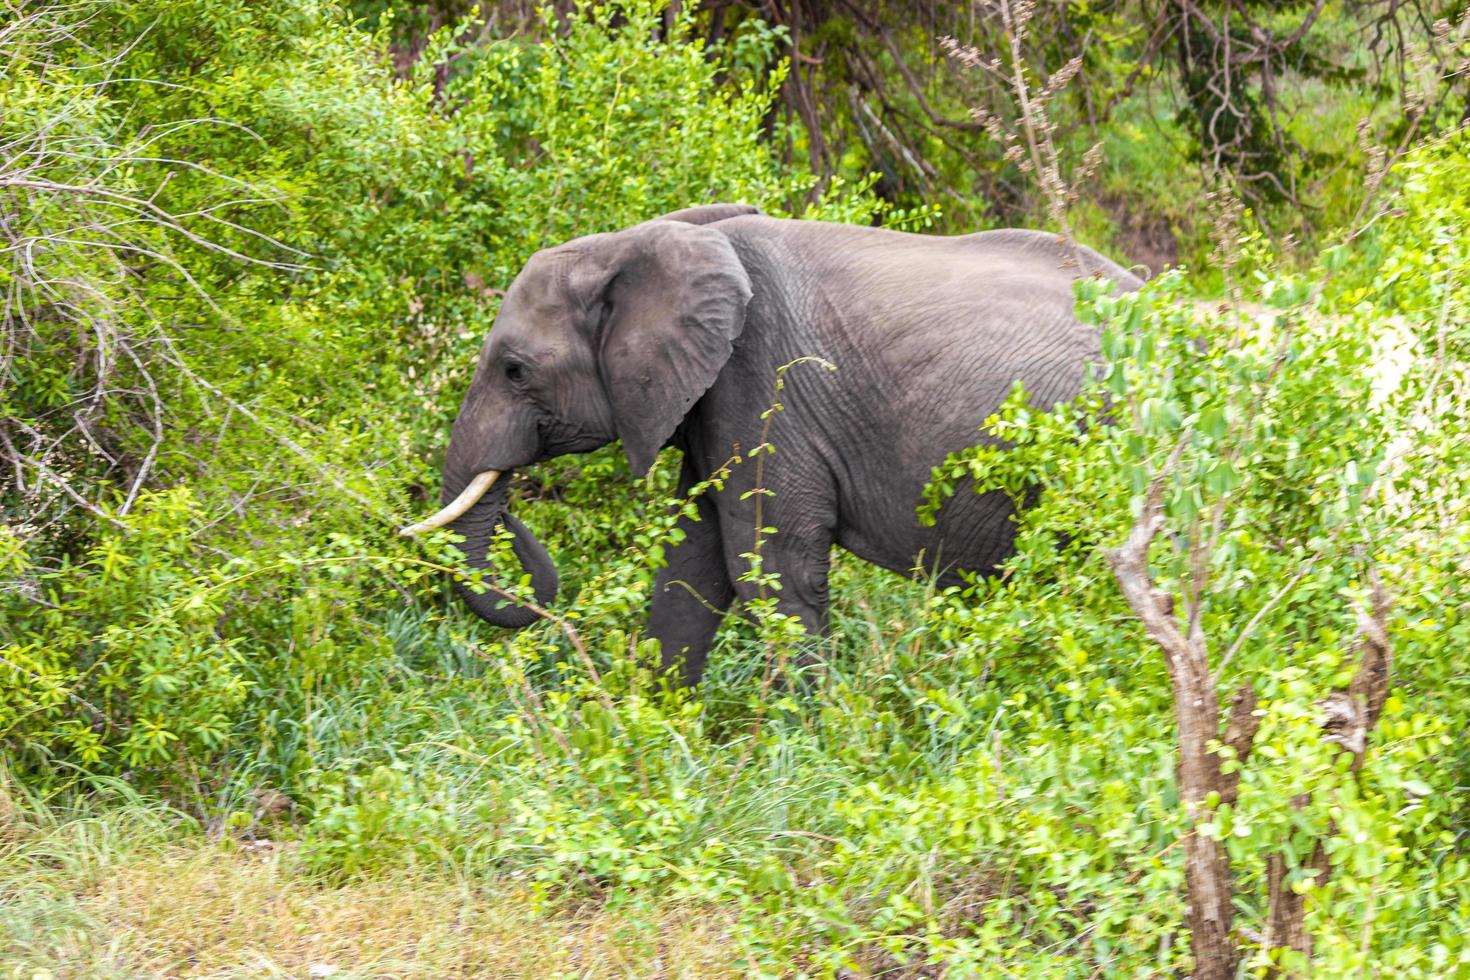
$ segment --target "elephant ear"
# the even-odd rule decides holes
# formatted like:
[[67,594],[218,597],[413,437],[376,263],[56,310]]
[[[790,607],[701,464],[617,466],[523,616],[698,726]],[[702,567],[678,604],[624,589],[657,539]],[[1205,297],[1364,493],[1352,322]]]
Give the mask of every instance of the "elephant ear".
[[713,229],[680,221],[650,221],[616,235],[621,240],[606,291],[597,342],[599,370],[613,413],[616,431],[634,473],[642,476],[691,408],[716,380],[744,326],[746,308],[752,294],[749,277],[726,236]]

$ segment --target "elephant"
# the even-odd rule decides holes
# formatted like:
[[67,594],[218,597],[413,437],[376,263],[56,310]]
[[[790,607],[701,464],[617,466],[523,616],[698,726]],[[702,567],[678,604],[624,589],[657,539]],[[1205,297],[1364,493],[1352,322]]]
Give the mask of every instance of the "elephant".
[[[677,211],[618,231],[588,235],[533,254],[507,291],[452,429],[443,469],[442,511],[403,533],[447,525],[462,535],[469,567],[485,569],[491,535],[505,525],[541,607],[552,601],[558,589],[557,569],[541,542],[508,511],[507,473],[553,457],[590,451],[618,439],[634,474],[643,476],[666,445],[682,451],[679,486],[684,494],[764,442],[775,451],[729,468],[721,489],[696,496],[697,517],[685,516],[655,582],[646,632],[661,643],[662,667],[675,683],[698,684],[717,629],[731,603],[759,594],[746,572],[759,535],[762,573],[778,575],[777,609],[794,616],[816,637],[826,629],[832,545],[899,574],[922,568],[943,586],[994,572],[1014,550],[1014,504],[1001,492],[954,494],[927,527],[916,514],[933,467],[953,452],[987,441],[981,428],[1020,380],[1034,404],[1048,407],[1078,394],[1088,363],[1099,356],[1099,334],[1076,318],[1073,281],[1101,275],[1120,293],[1143,285],[1137,276],[1098,253],[1041,231],[1009,229],[946,237],[769,216],[749,205],[711,204]],[[538,618],[537,610],[461,586],[461,598],[490,625],[519,628]],[[780,412],[771,412],[777,373],[785,366]]]

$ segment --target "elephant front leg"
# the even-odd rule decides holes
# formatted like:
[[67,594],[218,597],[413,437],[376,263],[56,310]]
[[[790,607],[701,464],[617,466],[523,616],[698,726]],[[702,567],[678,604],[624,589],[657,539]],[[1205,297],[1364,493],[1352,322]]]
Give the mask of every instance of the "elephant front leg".
[[[728,515],[721,514],[726,523],[725,548],[737,596],[742,604],[774,597],[776,612],[799,620],[807,635],[797,651],[796,664],[809,668],[817,659],[818,648],[828,629],[830,556],[833,539],[831,523],[813,519],[813,514],[830,514],[830,508],[821,507],[819,494],[813,490],[807,495],[790,494],[789,500],[804,500],[808,506],[797,508],[774,507],[774,513],[763,515],[761,525],[772,529],[757,536],[750,513],[731,528]],[[759,540],[760,569],[754,568],[750,557],[756,554]]]
[[[734,589],[727,573],[717,514],[707,500],[701,497],[697,503],[700,521],[682,517],[676,526],[683,532],[683,539],[666,552],[667,564],[656,577],[648,627],[648,635],[661,641],[661,671],[689,686],[699,683],[717,630],[734,597]],[[689,489],[681,483],[681,493]]]

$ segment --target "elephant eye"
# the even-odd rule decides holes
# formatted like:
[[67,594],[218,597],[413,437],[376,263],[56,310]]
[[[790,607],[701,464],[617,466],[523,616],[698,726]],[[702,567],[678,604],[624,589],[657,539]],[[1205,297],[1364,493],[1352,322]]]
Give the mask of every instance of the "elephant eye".
[[519,362],[509,361],[504,364],[504,373],[506,378],[513,383],[519,383],[523,381],[525,373],[523,367]]

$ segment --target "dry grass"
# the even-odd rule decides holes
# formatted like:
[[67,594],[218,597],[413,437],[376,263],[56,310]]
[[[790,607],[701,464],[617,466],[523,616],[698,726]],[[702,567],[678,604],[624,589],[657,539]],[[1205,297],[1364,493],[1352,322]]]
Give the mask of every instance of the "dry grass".
[[112,814],[22,834],[0,825],[0,977],[536,977],[738,977],[739,944],[730,934],[728,920],[704,910],[668,908],[653,914],[621,914],[601,908],[573,912],[541,910],[525,891],[409,874],[332,886],[297,874],[289,849],[257,849],[193,840],[146,839],[127,818]]

